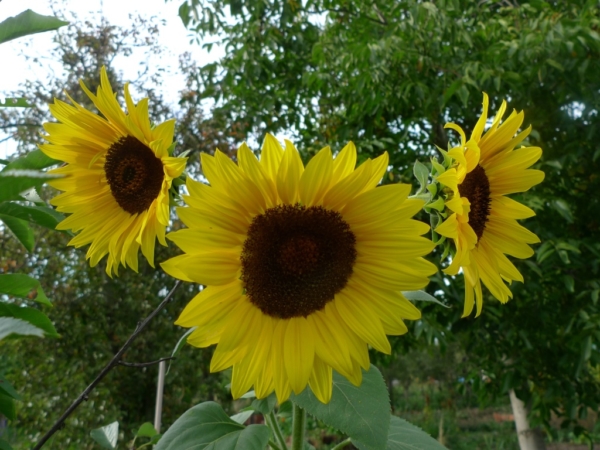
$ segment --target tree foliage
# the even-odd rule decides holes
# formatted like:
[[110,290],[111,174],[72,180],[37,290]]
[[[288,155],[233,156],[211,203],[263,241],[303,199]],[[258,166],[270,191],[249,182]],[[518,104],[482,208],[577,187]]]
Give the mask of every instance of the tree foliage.
[[[5,228],[0,228],[0,277],[6,274],[28,274],[38,280],[55,307],[43,310],[54,323],[58,337],[53,339],[26,339],[3,342],[2,370],[21,395],[21,401],[16,403],[16,418],[6,435],[14,437],[13,448],[30,448],[95,377],[135,329],[138,322],[154,310],[174,281],[162,272],[142,263],[138,274],[127,270],[119,278],[109,279],[101,265],[90,269],[83,250],[67,247],[70,234],[34,226],[31,232],[31,246],[27,249]],[[18,144],[17,156],[31,153],[42,140],[40,134],[42,122],[53,121],[46,106],[56,97],[65,100],[64,91],[87,108],[94,108],[77,83],[82,79],[95,91],[100,67],[106,64],[111,82],[118,92],[122,92],[123,80],[113,64],[114,57],[130,54],[135,46],[152,53],[160,51],[156,19],[137,19],[128,30],[115,27],[102,20],[96,25],[86,23],[57,34],[52,58],[63,62],[65,77],[25,82],[19,96],[26,96],[34,106],[27,109],[0,110],[0,124]],[[122,439],[130,442],[141,423],[153,420],[156,391],[157,366],[134,368],[122,366],[114,370],[99,386],[55,439],[55,444],[65,449],[94,448],[90,430],[116,420],[121,424]],[[227,407],[230,397],[225,389],[226,377],[209,373],[210,351],[198,351],[183,347],[177,354],[167,374],[163,410],[163,426],[167,427],[189,407],[203,400],[218,400]],[[131,363],[143,363],[170,356],[183,331],[172,325],[186,301],[197,292],[197,287],[189,285],[178,291],[172,304],[158,316],[125,355],[124,360]],[[176,137],[181,145],[196,152],[214,150],[212,138],[195,139],[196,127],[203,129],[204,136],[218,136],[219,132],[207,127],[201,110],[189,108],[179,113],[182,117]],[[158,122],[174,116],[176,112],[156,93],[160,72],[140,66],[139,94],[150,97],[152,120]],[[175,254],[174,248],[157,249],[157,262],[164,261]],[[38,191],[44,200],[56,195],[48,187]],[[8,303],[21,304],[22,300],[10,297]]]
[[551,412],[562,415],[568,426],[587,413],[587,408],[598,409],[600,389],[594,369],[599,364],[600,320],[598,298],[600,285],[598,207],[600,132],[595,125],[600,107],[600,10],[596,1],[471,2],[464,0],[416,1],[366,1],[326,0],[302,1],[186,0],[179,9],[183,20],[207,49],[217,42],[227,49],[220,61],[202,66],[193,79],[202,98],[215,98],[217,113],[231,123],[242,124],[242,135],[260,139],[264,132],[293,134],[308,154],[327,144],[338,150],[348,140],[354,140],[365,159],[386,150],[390,153],[389,179],[408,181],[415,156],[425,161],[436,152],[435,145],[445,148],[449,137],[443,127],[447,121],[457,122],[469,133],[481,109],[481,91],[487,92],[493,100],[493,111],[504,98],[511,108],[525,111],[525,121],[534,127],[527,144],[542,147],[545,153],[539,167],[547,173],[545,183],[519,198],[538,213],[526,223],[542,239],[534,260],[517,263],[527,282],[512,286],[515,298],[505,306],[486,300],[483,315],[477,319],[459,319],[463,294],[455,279],[451,285],[439,275],[430,290],[455,307],[449,311],[434,305],[425,306],[423,322],[417,323],[414,332],[439,341],[458,339],[475,368],[471,379],[482,396],[506,395],[511,387],[533,408],[532,418],[548,426]]

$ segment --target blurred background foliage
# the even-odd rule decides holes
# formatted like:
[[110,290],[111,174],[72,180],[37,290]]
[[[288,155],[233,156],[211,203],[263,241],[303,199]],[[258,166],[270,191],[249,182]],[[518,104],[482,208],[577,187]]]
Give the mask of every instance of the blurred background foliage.
[[[325,144],[338,151],[349,140],[356,142],[361,160],[389,151],[391,163],[384,182],[411,182],[414,159],[425,162],[451,139],[442,126],[452,120],[469,132],[481,112],[482,90],[490,94],[493,112],[505,98],[510,109],[525,110],[525,123],[534,126],[527,143],[545,150],[539,166],[546,174],[545,182],[517,198],[538,213],[524,223],[543,240],[532,259],[516,262],[527,283],[512,285],[514,299],[504,306],[488,296],[481,317],[462,319],[462,278],[450,280],[438,273],[427,290],[451,307],[420,303],[424,319],[410,325],[410,334],[393,339],[394,354],[371,356],[387,378],[396,413],[422,426],[452,449],[518,448],[507,394],[512,388],[529,407],[531,424],[544,430],[547,441],[600,441],[594,424],[600,401],[600,305],[599,159],[600,155],[600,2],[588,0],[545,1],[389,0],[185,0],[179,14],[199,45],[225,47],[225,57],[208,65],[182,56],[180,65],[188,80],[175,111],[151,88],[162,81],[156,68],[146,67],[136,85],[137,91],[150,96],[155,121],[177,116],[178,151],[191,150],[190,176],[201,177],[198,154],[219,148],[235,158],[235,148],[246,139],[256,149],[266,131],[293,139],[306,160]],[[83,251],[65,248],[68,236],[39,229],[34,253],[27,253],[0,229],[0,273],[33,273],[56,305],[48,312],[62,338],[3,342],[3,360],[10,369],[7,373],[23,395],[14,432],[30,440],[49,425],[94,376],[174,281],[144,265],[138,274],[128,271],[111,281],[100,268],[88,269]],[[151,20],[135,20],[128,31],[111,26],[77,23],[57,34],[54,57],[63,62],[66,78],[24,84],[22,94],[33,100],[36,108],[0,110],[0,127],[11,132],[22,154],[36,147],[42,122],[49,119],[46,104],[65,89],[79,101],[87,103],[76,83],[79,78],[95,89],[100,65],[106,64],[116,91],[124,84],[110,64],[114,56],[141,42],[154,52],[160,39]],[[116,419],[126,433],[152,418],[156,370],[118,367],[55,439],[57,448],[93,448],[88,431]],[[166,385],[165,427],[194,403],[214,398],[228,406],[227,375],[208,375],[209,351],[185,347],[171,368]],[[182,332],[171,324],[196,287],[187,286],[126,355],[126,361],[141,362],[168,356]],[[156,259],[161,262],[177,250],[160,248]],[[489,421],[472,419],[477,410],[487,413]],[[323,432],[314,442],[330,439]]]

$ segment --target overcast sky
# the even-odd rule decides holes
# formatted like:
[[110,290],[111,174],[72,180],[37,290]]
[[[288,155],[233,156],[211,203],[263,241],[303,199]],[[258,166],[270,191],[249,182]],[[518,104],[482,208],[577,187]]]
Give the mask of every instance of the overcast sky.
[[[194,59],[205,62],[217,58],[219,49],[213,50],[209,55],[196,44],[189,44],[190,39],[178,15],[178,9],[182,0],[167,1],[158,0],[63,0],[64,9],[76,13],[80,22],[89,21],[96,24],[103,15],[111,24],[128,27],[130,21],[129,14],[135,14],[148,17],[155,15],[164,20],[165,24],[160,30],[159,41],[167,50],[156,63],[167,70],[167,78],[160,90],[166,98],[177,99],[179,91],[185,80],[178,70],[178,56],[186,51],[192,53]],[[0,98],[4,98],[16,90],[24,79],[34,79],[45,75],[38,70],[34,70],[32,64],[26,61],[20,53],[24,52],[29,56],[42,56],[52,48],[52,31],[25,37],[0,45],[0,60],[3,68],[0,74]],[[0,0],[0,22],[11,16],[15,16],[29,8],[42,15],[54,15],[47,0]],[[115,62],[116,68],[122,71],[124,80],[133,80],[137,77],[138,63],[142,56],[142,51],[127,58],[118,58]],[[14,152],[16,144],[10,140],[0,144],[0,159]],[[61,71],[61,65],[54,62],[56,70]],[[0,131],[0,142],[6,136]],[[47,61],[52,67],[53,61]],[[11,70],[3,70],[8,66]]]

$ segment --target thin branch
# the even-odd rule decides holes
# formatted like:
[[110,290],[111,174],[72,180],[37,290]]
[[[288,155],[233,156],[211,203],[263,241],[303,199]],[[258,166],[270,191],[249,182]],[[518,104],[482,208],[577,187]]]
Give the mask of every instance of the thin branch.
[[0,129],[4,129],[17,127],[22,126],[37,127],[41,127],[41,124],[32,123],[28,123],[24,122],[25,123],[12,123],[10,124],[0,125]]
[[92,382],[67,409],[46,434],[42,437],[33,450],[39,450],[59,429],[63,427],[65,421],[75,410],[82,402],[88,399],[91,392],[100,382],[115,366],[119,364],[121,357],[150,321],[171,301],[176,289],[180,286],[182,282],[178,280],[175,285],[164,299],[158,306],[148,317],[138,324],[135,330],[120,349]]
[[159,363],[163,361],[173,360],[177,358],[175,357],[166,357],[158,360],[149,362],[141,363],[131,363],[123,361],[118,361],[118,364],[124,366],[128,367],[141,368],[151,366]]
[[364,18],[373,22],[380,25],[387,26],[387,20],[381,14],[379,10],[375,6],[376,13],[378,13],[378,19],[376,19],[367,15],[362,15],[355,13],[351,11],[347,8],[326,8],[322,10],[316,9],[315,8],[314,13],[318,14],[322,14],[326,12],[332,13],[345,14],[352,16],[356,18]]

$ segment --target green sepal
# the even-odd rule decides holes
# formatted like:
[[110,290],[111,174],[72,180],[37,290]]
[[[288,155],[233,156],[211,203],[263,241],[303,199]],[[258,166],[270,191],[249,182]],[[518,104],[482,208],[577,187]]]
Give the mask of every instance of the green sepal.
[[439,197],[436,200],[429,203],[424,206],[425,211],[430,212],[431,209],[434,209],[440,212],[443,212],[445,208],[445,202],[443,198]]
[[432,183],[427,186],[427,189],[431,194],[433,198],[437,193],[438,191],[438,184],[436,183]]
[[[432,168],[432,176],[438,176],[442,174],[446,171],[446,167],[438,162],[437,158],[433,157],[431,158]],[[434,171],[435,168],[435,173]]]

